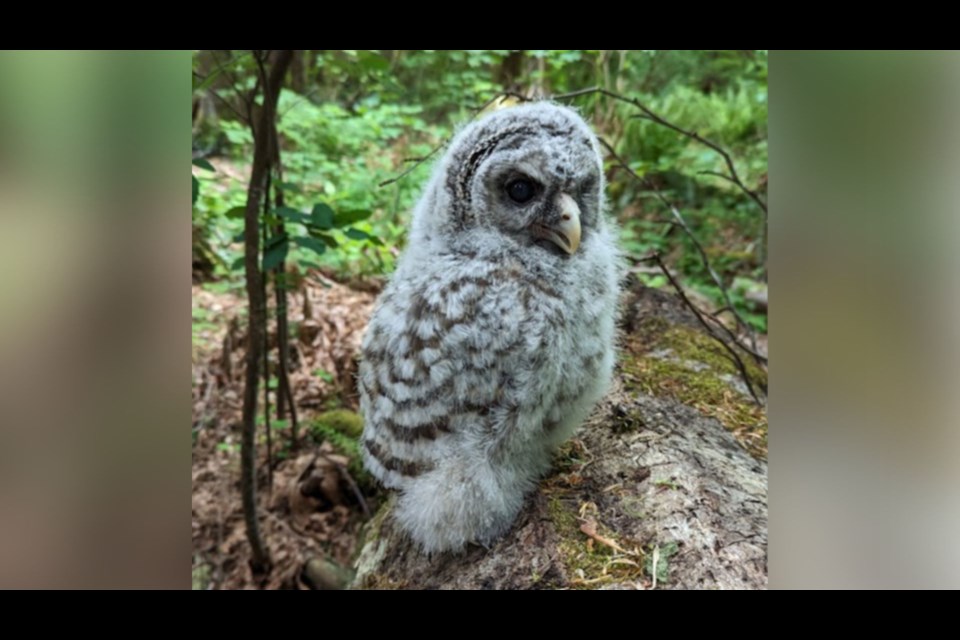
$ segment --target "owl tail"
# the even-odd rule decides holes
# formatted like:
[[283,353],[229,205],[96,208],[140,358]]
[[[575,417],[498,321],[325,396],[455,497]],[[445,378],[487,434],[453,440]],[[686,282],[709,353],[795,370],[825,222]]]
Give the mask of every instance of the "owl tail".
[[493,469],[485,461],[475,461],[471,463],[450,459],[443,465],[417,478],[410,480],[403,490],[398,502],[394,517],[401,526],[425,552],[461,551],[469,542],[488,546],[507,531],[523,505],[524,498],[535,485],[535,478],[506,469]]

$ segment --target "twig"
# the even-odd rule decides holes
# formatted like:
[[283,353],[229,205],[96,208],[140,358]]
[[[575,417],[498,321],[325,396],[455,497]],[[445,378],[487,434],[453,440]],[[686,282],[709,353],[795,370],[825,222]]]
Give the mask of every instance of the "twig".
[[[229,77],[231,86],[238,97],[244,104],[246,108],[246,117],[241,119],[245,122],[253,129],[255,124],[253,114],[253,101],[259,90],[260,84],[260,74],[257,75],[255,85],[249,94],[245,94],[241,92],[236,76],[233,73],[226,65],[236,61],[236,58],[230,56],[227,61],[221,64],[224,73]],[[258,64],[260,71],[264,72],[263,66],[258,56],[257,51],[251,49],[251,54]],[[211,55],[219,64],[220,62],[215,50],[210,50]]]
[[428,154],[398,175],[392,178],[379,183],[378,186],[382,188],[400,180],[411,173],[422,164],[428,160],[438,152],[442,148],[446,145],[449,139],[445,139]]
[[284,111],[278,114],[278,121],[282,121],[284,117],[296,108],[319,93],[319,87],[302,95],[296,100]]
[[765,364],[768,360],[758,353],[756,347],[756,339],[752,330],[736,310],[721,279],[712,267],[705,250],[677,208],[667,200],[663,194],[651,181],[637,173],[622,159],[605,139],[597,137],[601,144],[616,162],[644,187],[652,191],[661,204],[669,210],[674,219],[668,223],[681,228],[691,240],[695,247],[703,264],[714,283],[720,291],[726,306],[735,318],[739,330],[743,331],[750,339],[750,348],[742,344],[725,326],[721,325],[735,343],[753,357],[760,364]]
[[[403,160],[404,163],[412,162],[413,164],[402,172],[394,177],[377,184],[381,188],[387,186],[402,179],[414,171],[422,164],[431,158],[450,141],[449,137],[445,139],[425,156],[418,158],[408,158]],[[496,101],[505,97],[513,97],[525,102],[532,100],[529,97],[513,92],[506,91],[498,93],[493,97],[474,110],[476,114],[481,112]]]
[[757,193],[747,187],[741,180],[731,157],[728,152],[715,142],[703,137],[696,132],[685,129],[667,120],[639,101],[609,90],[599,87],[592,87],[554,96],[552,99],[557,100],[567,99],[584,95],[599,94],[631,105],[640,110],[642,114],[637,114],[631,117],[647,119],[696,141],[713,150],[721,156],[730,172],[728,179],[736,185],[758,205],[766,215],[767,206]]
[[[599,94],[632,105],[642,112],[631,117],[647,119],[705,145],[720,155],[730,171],[729,175],[712,172],[704,172],[722,177],[734,184],[753,200],[762,210],[766,214],[768,210],[767,205],[756,192],[745,185],[740,178],[732,159],[728,152],[715,142],[703,137],[696,132],[685,129],[667,120],[637,100],[600,87],[591,87],[552,96],[545,98],[551,100],[564,100],[586,95]],[[506,97],[512,97],[525,102],[533,100],[533,98],[515,92],[505,91],[497,94],[475,110],[478,114],[497,100]],[[380,187],[388,185],[406,176],[421,163],[434,155],[450,139],[446,139],[443,143],[409,169],[397,176],[378,185]]]
[[717,334],[703,316],[702,312],[689,299],[680,285],[664,264],[659,254],[653,254],[652,258],[661,269],[672,285],[681,299],[691,310],[701,325],[706,329],[710,336],[716,340],[729,352],[745,383],[751,395],[758,405],[763,406],[762,402],[754,389],[745,365],[736,350]]
[[[221,102],[225,106],[242,122],[249,125],[249,122],[246,116],[239,111],[235,106],[221,96],[217,91],[210,89],[210,93],[213,97]],[[202,83],[207,78],[195,72],[194,71],[193,75],[200,79]]]
[[337,468],[342,477],[348,482],[364,513],[365,517],[369,519],[371,516],[371,512],[359,487],[346,467],[346,466],[333,459],[328,458]]

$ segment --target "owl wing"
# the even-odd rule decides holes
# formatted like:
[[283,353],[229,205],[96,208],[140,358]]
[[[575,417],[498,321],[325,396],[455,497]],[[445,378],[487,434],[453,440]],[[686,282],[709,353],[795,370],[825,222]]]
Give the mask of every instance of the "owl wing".
[[516,422],[523,394],[520,388],[527,343],[524,339],[529,298],[515,274],[493,264],[456,261],[446,264],[441,260],[422,273],[396,277],[383,295],[366,334],[359,374],[361,408],[365,418],[363,453],[367,468],[388,487],[401,488],[411,479],[437,468],[445,458],[462,457],[466,450],[480,456],[492,453],[503,439],[505,426]]

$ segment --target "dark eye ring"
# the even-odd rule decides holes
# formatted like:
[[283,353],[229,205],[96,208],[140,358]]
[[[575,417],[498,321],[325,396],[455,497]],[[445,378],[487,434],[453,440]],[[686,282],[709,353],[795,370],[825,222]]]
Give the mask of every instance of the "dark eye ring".
[[535,185],[530,179],[520,178],[510,181],[506,186],[506,191],[509,197],[515,202],[519,204],[523,204],[531,200],[536,195],[536,189]]
[[597,182],[595,178],[590,177],[583,182],[580,187],[580,194],[585,195],[590,194],[596,190],[597,186]]

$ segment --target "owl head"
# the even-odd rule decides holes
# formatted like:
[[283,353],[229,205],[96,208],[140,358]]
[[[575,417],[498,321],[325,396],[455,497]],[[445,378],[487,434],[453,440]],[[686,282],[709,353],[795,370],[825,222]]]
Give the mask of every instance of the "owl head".
[[451,142],[446,154],[437,165],[422,199],[414,213],[412,242],[424,242],[466,247],[491,241],[518,247],[535,247],[558,260],[575,255],[587,238],[603,224],[603,183],[602,158],[596,138],[584,120],[570,108],[546,102],[536,102],[496,111],[463,127]]

